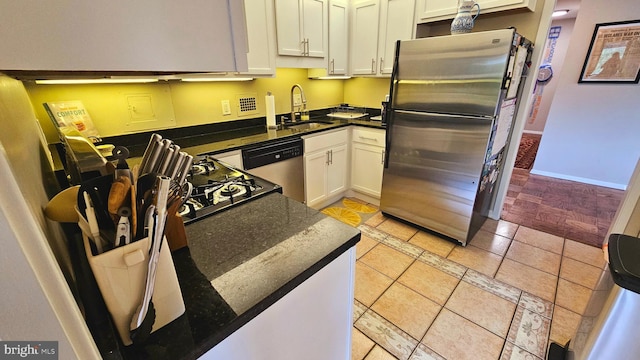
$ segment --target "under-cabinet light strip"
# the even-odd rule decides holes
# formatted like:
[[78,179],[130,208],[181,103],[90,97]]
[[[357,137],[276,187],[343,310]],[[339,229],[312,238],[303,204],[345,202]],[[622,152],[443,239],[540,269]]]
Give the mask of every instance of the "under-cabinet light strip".
[[248,77],[239,77],[235,78],[231,77],[212,77],[204,78],[206,77],[201,78],[195,77],[191,78],[187,78],[183,77],[183,78],[179,79],[186,82],[206,82],[227,81],[250,81],[254,80],[254,78]]
[[120,78],[116,79],[112,78],[101,78],[97,79],[59,79],[39,80],[35,80],[35,84],[61,85],[74,84],[109,84],[122,83],[145,83],[158,82],[158,79],[144,78],[134,78],[130,79]]

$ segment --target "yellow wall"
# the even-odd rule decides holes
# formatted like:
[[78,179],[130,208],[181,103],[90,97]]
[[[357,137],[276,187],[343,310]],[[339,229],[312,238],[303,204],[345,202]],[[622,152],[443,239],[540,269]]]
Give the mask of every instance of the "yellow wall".
[[390,84],[390,78],[353,78],[345,81],[344,92],[345,93],[344,100],[345,103],[373,108],[381,108],[381,103],[389,92]]
[[[101,136],[105,137],[172,127],[183,127],[265,116],[265,96],[268,90],[275,96],[277,114],[290,112],[290,92],[292,85],[298,83],[304,89],[309,110],[333,107],[344,101],[344,80],[312,80],[307,78],[307,69],[277,69],[276,78],[261,78],[245,82],[213,82],[189,83],[176,81],[142,84],[47,85],[40,85],[25,81],[25,86],[49,143],[58,142],[57,134],[41,103],[52,101],[82,100]],[[146,122],[132,122],[128,99],[137,96],[150,96],[154,117],[158,120]],[[255,94],[257,101],[257,113],[239,117],[235,101],[238,94]],[[223,116],[221,101],[230,99],[232,114]]]

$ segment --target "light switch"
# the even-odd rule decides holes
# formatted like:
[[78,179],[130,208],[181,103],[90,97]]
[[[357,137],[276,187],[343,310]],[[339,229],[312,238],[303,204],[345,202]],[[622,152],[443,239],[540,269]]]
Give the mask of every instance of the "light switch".
[[231,115],[230,101],[228,100],[222,100],[221,102],[222,110],[222,114],[225,115]]

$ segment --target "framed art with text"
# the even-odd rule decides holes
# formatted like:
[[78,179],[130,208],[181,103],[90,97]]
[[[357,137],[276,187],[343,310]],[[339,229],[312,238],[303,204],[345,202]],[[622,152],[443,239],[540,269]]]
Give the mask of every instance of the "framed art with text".
[[578,83],[638,83],[640,78],[640,20],[596,24],[587,55]]

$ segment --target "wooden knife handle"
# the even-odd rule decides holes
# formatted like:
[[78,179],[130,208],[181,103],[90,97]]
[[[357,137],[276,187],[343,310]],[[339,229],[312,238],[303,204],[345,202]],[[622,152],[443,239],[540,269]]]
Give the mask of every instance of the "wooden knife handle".
[[170,251],[174,251],[187,246],[186,231],[182,217],[178,214],[178,210],[182,204],[182,200],[179,196],[178,199],[174,199],[168,209],[167,213],[167,217],[165,225],[165,234]]
[[176,212],[174,212],[167,216],[165,228],[165,234],[167,241],[169,247],[172,252],[181,248],[188,246],[185,227],[182,217]]

